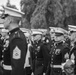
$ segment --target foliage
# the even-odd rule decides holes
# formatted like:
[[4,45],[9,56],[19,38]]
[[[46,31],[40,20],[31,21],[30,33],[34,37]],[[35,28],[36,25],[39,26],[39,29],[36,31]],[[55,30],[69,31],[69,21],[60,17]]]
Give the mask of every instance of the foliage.
[[36,5],[35,4],[33,0],[21,0],[20,4],[21,2],[21,9],[23,13],[24,11],[25,15],[23,18],[24,22],[23,20],[23,27],[27,27],[25,28],[31,27],[27,25],[31,23],[30,22],[31,17]]
[[38,0],[38,2],[36,6],[35,10],[32,15],[31,22],[31,27],[36,28],[47,28],[46,17],[45,19],[46,8],[48,1],[49,0]]
[[[24,27],[39,28],[47,28],[51,26],[56,26],[60,27],[67,28],[68,23],[69,24],[73,24],[76,25],[75,19],[76,21],[76,15],[75,17],[76,13],[76,0],[35,0],[37,1],[33,0],[21,0],[21,8],[22,6],[21,10],[25,13],[25,17],[22,18],[24,18],[23,25]],[[30,24],[29,25],[29,26],[26,25]],[[28,24],[27,22],[28,20]]]
[[7,1],[6,6],[12,8],[17,9],[16,5],[12,5],[10,4],[10,0],[8,0],[8,3]]

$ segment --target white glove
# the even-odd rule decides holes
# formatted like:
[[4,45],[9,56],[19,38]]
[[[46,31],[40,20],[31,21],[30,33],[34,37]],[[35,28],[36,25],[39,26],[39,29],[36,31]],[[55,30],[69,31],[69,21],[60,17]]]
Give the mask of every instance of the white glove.
[[44,72],[43,75],[46,75]]
[[62,70],[64,70],[64,65],[67,63],[62,63]]
[[32,75],[34,75],[33,71],[31,74]]

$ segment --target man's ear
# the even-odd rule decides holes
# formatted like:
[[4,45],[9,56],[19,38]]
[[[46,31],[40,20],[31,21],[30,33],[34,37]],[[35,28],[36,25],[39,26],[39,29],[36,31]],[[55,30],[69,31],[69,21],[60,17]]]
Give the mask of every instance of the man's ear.
[[8,17],[8,23],[10,24],[12,21],[10,17]]
[[11,18],[7,17],[5,19],[9,25],[10,22],[10,19]]

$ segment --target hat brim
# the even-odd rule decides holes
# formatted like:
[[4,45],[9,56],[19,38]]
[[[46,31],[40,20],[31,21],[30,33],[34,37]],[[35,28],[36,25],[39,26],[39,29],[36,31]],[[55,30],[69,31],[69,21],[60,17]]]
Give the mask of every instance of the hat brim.
[[64,34],[60,33],[55,33],[55,36],[62,36]]
[[4,19],[10,15],[7,14],[2,14],[1,18]]
[[12,8],[8,7],[4,7],[5,12],[3,13],[6,14],[7,14],[14,17],[19,17],[20,18],[24,15],[26,14],[24,13],[19,11],[19,10]]

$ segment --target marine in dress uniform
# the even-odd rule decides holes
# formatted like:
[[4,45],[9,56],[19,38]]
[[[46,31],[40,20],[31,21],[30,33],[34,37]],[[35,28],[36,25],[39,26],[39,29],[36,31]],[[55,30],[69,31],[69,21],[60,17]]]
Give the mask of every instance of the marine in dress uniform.
[[9,69],[11,69],[11,75],[25,75],[24,68],[25,59],[27,50],[27,44],[25,36],[21,30],[20,30],[19,26],[19,22],[21,18],[24,13],[20,12],[17,10],[12,8],[6,7],[4,7],[5,14],[4,12],[5,18],[4,16],[5,20],[4,23],[4,27],[9,30],[9,37],[8,42],[9,44],[7,48],[9,50],[4,50],[7,51],[5,54],[7,57],[4,56],[6,61],[6,65],[4,61],[4,67],[6,70],[9,66]]
[[76,28],[75,30],[76,26],[72,25],[68,25],[69,27],[70,33],[70,37],[69,35],[71,42],[71,46],[70,50],[69,57],[74,64],[75,64],[75,68],[74,71],[75,73],[73,74],[76,74]]
[[48,63],[49,59],[49,51],[46,44],[42,44],[44,43],[40,40],[39,41],[34,43],[31,53],[33,62],[33,71],[35,75],[44,75],[42,74],[46,73]]
[[[62,75],[62,63],[65,62],[66,58],[65,57],[70,54],[68,54],[69,49],[67,48],[66,47],[63,42],[62,39],[63,41],[63,33],[60,32],[62,31],[55,33],[55,37],[56,35],[54,46],[50,49],[52,50],[51,53],[51,60],[50,65],[51,69],[50,72],[51,70],[50,75]],[[68,57],[69,59],[69,56]]]
[[[40,36],[41,38],[41,31],[40,34],[34,34],[33,32],[32,39],[32,47],[31,45],[30,50],[32,62],[31,67],[32,65],[32,72],[36,75],[38,75],[39,70],[37,73],[38,68],[37,70],[38,65],[37,64],[37,60],[36,60],[39,52],[40,50],[41,39],[40,41],[39,38]],[[42,60],[41,59],[41,61],[42,61]]]
[[[9,40],[9,35],[7,34],[8,32],[8,30],[4,29],[2,29],[1,34],[2,34],[2,38],[0,39],[3,39],[3,44],[2,57],[2,62],[4,71],[3,69],[3,75],[10,75],[11,70],[9,68],[10,64],[11,64],[9,52],[9,46],[8,48],[9,42],[8,38]],[[7,69],[5,65],[8,65],[8,67]],[[9,57],[9,58],[8,59],[8,57]]]

